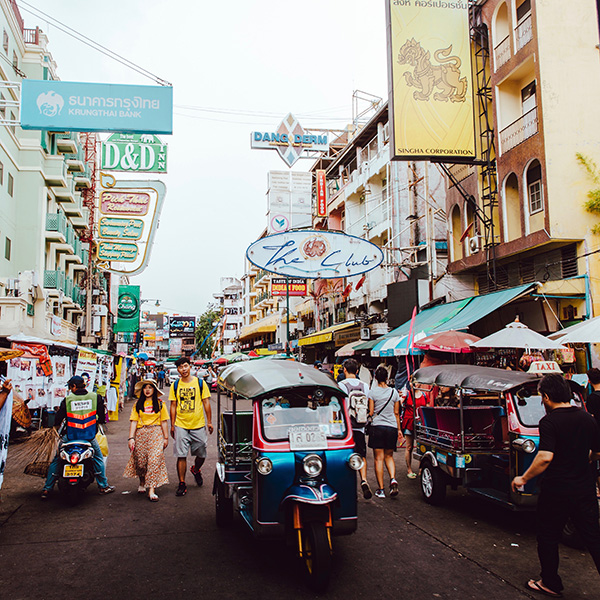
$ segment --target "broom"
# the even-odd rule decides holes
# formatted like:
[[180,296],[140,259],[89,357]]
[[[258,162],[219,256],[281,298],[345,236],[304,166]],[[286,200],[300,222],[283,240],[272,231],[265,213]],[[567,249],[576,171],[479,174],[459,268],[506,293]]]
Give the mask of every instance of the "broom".
[[57,451],[59,439],[60,438],[55,428],[44,428],[35,432],[24,442],[15,447],[11,454],[10,459],[11,467],[15,466],[18,468],[24,466],[24,474],[46,478],[48,468]]

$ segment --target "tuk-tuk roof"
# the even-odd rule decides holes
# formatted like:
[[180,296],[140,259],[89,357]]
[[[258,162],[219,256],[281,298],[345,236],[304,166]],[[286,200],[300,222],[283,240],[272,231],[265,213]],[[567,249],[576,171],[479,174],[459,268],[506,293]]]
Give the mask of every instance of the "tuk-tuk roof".
[[233,364],[224,369],[219,376],[219,383],[231,392],[247,398],[261,397],[267,394],[288,388],[304,388],[313,389],[317,387],[341,394],[341,389],[331,376],[316,369],[313,366],[293,361],[281,360],[253,360]]
[[467,365],[437,365],[418,369],[413,375],[413,380],[418,383],[448,387],[456,387],[474,390],[485,390],[501,392],[517,387],[527,383],[539,380],[539,376],[534,374],[522,372],[505,370],[495,368]]

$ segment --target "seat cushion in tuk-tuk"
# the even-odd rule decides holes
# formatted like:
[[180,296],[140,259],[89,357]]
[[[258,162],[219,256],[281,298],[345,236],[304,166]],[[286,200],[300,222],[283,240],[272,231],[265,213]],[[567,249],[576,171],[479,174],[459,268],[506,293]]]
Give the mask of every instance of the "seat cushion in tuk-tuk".
[[[236,412],[237,437],[235,441],[239,444],[246,444],[251,443],[252,437],[252,421],[253,415],[251,411]],[[223,437],[228,444],[233,443],[233,413],[230,411],[224,411],[221,415],[221,425]]]

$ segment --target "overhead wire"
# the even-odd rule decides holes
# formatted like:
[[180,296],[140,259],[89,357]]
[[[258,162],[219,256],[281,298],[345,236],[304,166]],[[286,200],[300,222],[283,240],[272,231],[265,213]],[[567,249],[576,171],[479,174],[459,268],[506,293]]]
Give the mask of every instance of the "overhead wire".
[[44,18],[47,22],[66,34],[86,45],[100,52],[110,58],[116,61],[163,86],[171,86],[172,84],[137,64],[122,56],[88,37],[55,18],[23,0],[19,0],[18,3],[24,11],[29,13],[39,18]]

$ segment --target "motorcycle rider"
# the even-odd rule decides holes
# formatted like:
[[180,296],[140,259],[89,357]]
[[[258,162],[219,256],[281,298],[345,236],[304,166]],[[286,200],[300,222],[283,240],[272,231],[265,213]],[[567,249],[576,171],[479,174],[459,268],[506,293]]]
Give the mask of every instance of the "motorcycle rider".
[[[97,431],[97,420],[104,421],[104,404],[98,401],[96,393],[86,391],[84,378],[75,375],[68,381],[67,385],[71,393],[63,400],[56,414],[55,427],[59,428],[64,419],[66,423],[66,432],[62,439],[64,441],[84,440],[90,442],[94,451],[93,461],[96,480],[100,494],[108,494],[114,492],[116,488],[109,485],[106,477],[104,462],[100,448],[95,438]],[[59,451],[58,451],[49,467],[45,484],[40,497],[46,501],[58,478]]]

